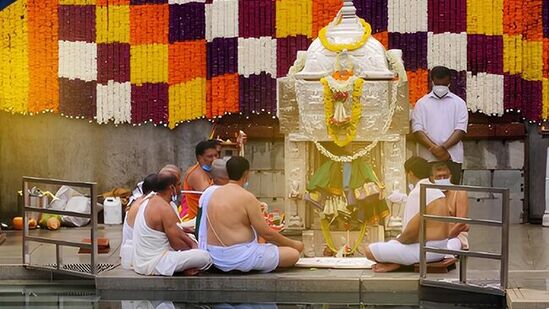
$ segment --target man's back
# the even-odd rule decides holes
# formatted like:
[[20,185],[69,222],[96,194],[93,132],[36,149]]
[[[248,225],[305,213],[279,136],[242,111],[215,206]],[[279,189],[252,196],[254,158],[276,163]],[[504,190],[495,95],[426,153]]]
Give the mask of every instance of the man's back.
[[208,244],[218,246],[231,246],[237,244],[248,243],[254,240],[255,236],[251,224],[246,208],[246,204],[258,203],[253,195],[239,186],[233,184],[229,184],[216,189],[209,201],[206,215],[207,219],[202,219],[203,223],[208,220]]

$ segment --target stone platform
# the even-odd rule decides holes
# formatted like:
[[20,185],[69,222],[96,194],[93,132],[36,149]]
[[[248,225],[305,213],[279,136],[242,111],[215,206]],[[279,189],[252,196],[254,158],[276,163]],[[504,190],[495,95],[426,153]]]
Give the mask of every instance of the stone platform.
[[[118,267],[102,273],[94,280],[77,280],[73,277],[55,275],[48,271],[28,270],[21,263],[21,232],[8,231],[7,240],[0,248],[0,286],[67,284],[71,286],[86,285],[96,289],[102,300],[161,299],[170,299],[181,302],[256,302],[265,301],[281,303],[354,303],[406,305],[418,305],[422,300],[417,273],[400,273],[378,274],[370,270],[296,269],[275,272],[270,274],[206,273],[196,277],[144,277]],[[549,250],[549,229],[533,225],[511,225],[510,236],[510,286],[507,297],[509,308],[545,308],[549,306]],[[118,251],[121,235],[119,226],[106,226],[99,230],[98,236],[110,238],[111,252],[99,255],[99,263],[119,264]],[[473,280],[485,280],[498,278],[498,265],[487,261],[470,259],[468,277]],[[470,233],[471,244],[475,250],[498,251],[498,245],[492,242],[498,231],[478,228]],[[54,261],[55,248],[50,245],[31,243],[32,263],[48,264]],[[61,238],[67,240],[80,240],[89,236],[88,230],[74,229],[65,229],[57,232],[33,231],[38,236]],[[89,255],[77,254],[77,249],[67,247],[64,251],[64,263],[89,263]],[[430,278],[454,278],[458,276],[455,270],[447,274],[429,274]],[[445,297],[454,296],[456,292],[446,292]]]

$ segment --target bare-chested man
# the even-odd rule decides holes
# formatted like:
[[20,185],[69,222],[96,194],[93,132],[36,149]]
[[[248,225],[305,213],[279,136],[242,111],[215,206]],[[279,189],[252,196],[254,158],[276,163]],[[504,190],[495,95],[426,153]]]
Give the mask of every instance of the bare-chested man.
[[[210,174],[213,161],[218,158],[217,143],[212,140],[199,142],[195,148],[195,152],[197,163],[187,170],[184,178],[183,189],[186,191],[197,191],[202,192],[212,184],[212,180]],[[185,193],[185,197],[188,209],[187,213],[183,219],[185,221],[191,220],[195,218],[198,212],[198,206],[200,194]]]
[[[423,183],[430,183],[428,177],[430,173],[428,162],[422,158],[416,157],[412,157],[405,162],[405,170],[408,182],[414,187],[407,199],[403,226],[404,230],[396,239],[388,242],[372,243],[363,250],[367,258],[378,263],[372,267],[375,272],[384,272],[396,270],[402,265],[411,265],[419,262],[419,227],[420,223],[419,210],[419,186]],[[426,238],[428,246],[440,248],[460,249],[460,242],[455,237],[466,228],[464,224],[457,224],[451,230],[448,223],[430,220],[426,221]],[[426,213],[431,215],[448,216],[449,213],[444,194],[439,189],[426,189],[426,203],[427,201]],[[444,254],[427,253],[427,262],[443,260]]]
[[181,188],[180,174],[170,171],[162,170],[158,175],[158,193],[152,197],[145,199],[139,208],[134,225],[133,242],[134,246],[133,257],[133,267],[136,272],[145,275],[159,275],[170,276],[177,272],[183,272],[188,275],[193,275],[207,268],[212,264],[208,252],[197,249],[197,245],[182,229],[178,227],[179,219],[169,203],[173,196],[180,194]]
[[[216,267],[223,271],[239,270],[245,272],[255,270],[263,272],[269,272],[279,267],[291,267],[298,261],[300,253],[303,249],[303,242],[292,240],[271,229],[267,224],[261,211],[260,203],[253,194],[243,188],[247,182],[249,171],[249,163],[244,157],[232,157],[227,163],[227,170],[230,181],[227,185],[221,186],[204,194],[201,205],[203,213],[199,233],[199,247],[209,252]],[[258,236],[262,237],[269,243],[265,244],[258,244]]]
[[[444,191],[446,198],[449,214],[451,216],[464,218],[468,218],[468,196],[466,191],[446,190],[448,191]],[[431,163],[431,176],[434,183],[438,184],[451,185],[452,174],[449,166],[446,161]],[[469,228],[462,232],[458,236],[462,245],[462,249],[469,250],[468,233]],[[452,223],[450,227],[454,227]]]

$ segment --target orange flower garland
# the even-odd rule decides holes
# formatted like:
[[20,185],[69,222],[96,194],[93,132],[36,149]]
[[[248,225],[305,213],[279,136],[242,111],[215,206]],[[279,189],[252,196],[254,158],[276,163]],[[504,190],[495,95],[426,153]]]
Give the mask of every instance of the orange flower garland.
[[195,41],[177,42],[169,45],[169,84],[173,85],[189,81],[192,79],[199,77],[204,78],[206,77],[206,40],[197,40]]
[[35,113],[49,110],[57,112],[59,107],[58,60],[59,62],[58,49],[58,5],[56,0],[29,0],[27,9],[29,16],[28,23],[29,35],[28,39],[29,43],[29,95],[28,112]]
[[312,37],[316,37],[319,31],[330,22],[331,22],[342,6],[343,0],[323,0],[321,1],[313,1],[313,15],[312,22],[313,20],[312,31]]
[[226,75],[217,76],[212,78],[209,84],[208,90],[210,97],[206,96],[209,100],[207,105],[211,105],[208,111],[208,116],[211,118],[222,116],[227,113],[239,113],[239,78],[238,74],[224,74]]
[[416,102],[428,92],[428,71],[426,70],[420,69],[416,71],[409,71],[407,72],[409,88],[409,100],[411,105],[415,106]]

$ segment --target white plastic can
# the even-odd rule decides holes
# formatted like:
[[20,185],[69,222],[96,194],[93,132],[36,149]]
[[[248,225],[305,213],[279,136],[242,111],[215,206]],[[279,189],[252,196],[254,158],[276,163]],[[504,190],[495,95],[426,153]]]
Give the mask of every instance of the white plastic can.
[[122,224],[122,212],[121,199],[118,197],[109,197],[105,199],[103,212],[104,216],[104,224]]

